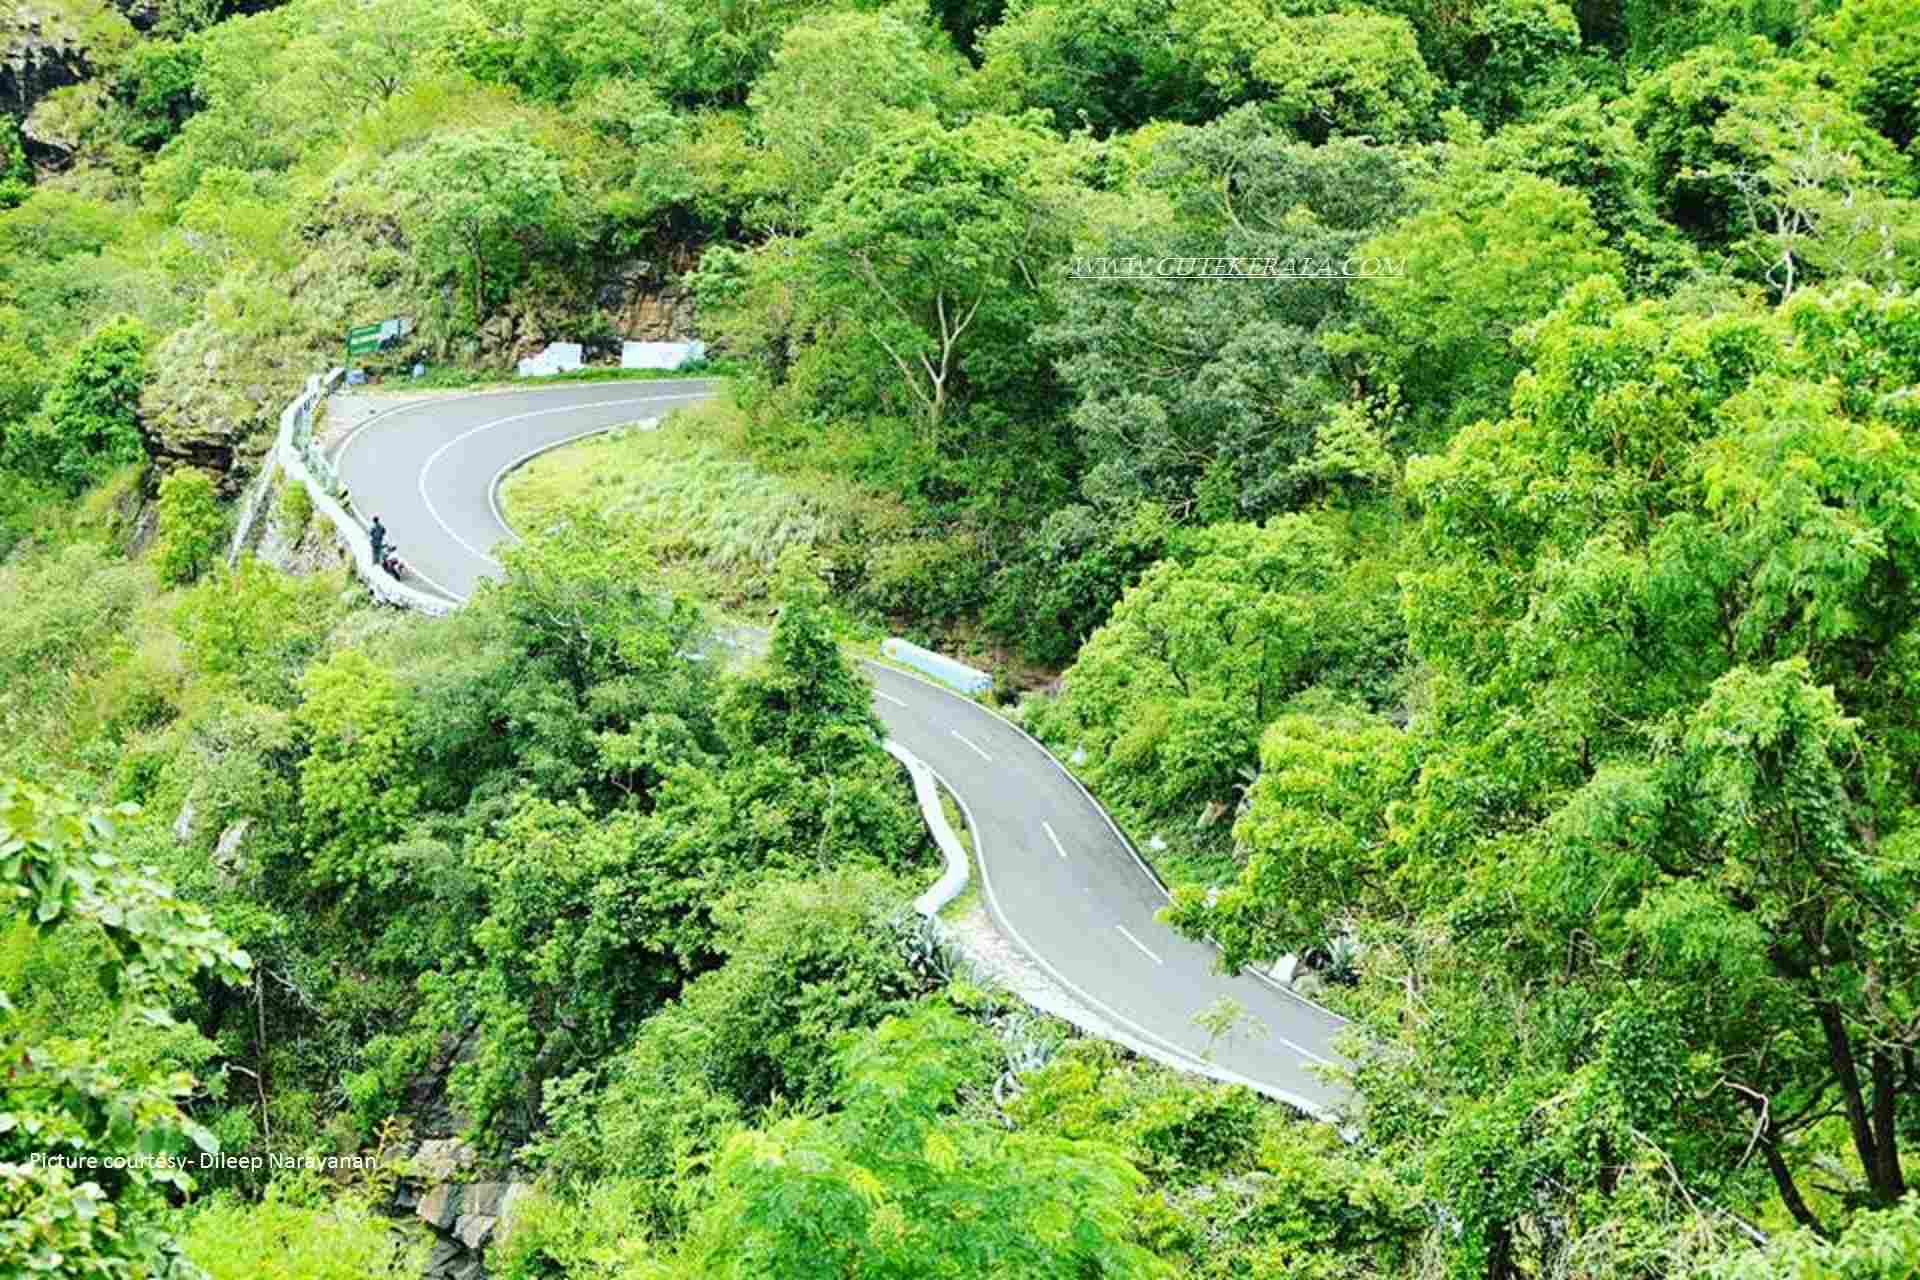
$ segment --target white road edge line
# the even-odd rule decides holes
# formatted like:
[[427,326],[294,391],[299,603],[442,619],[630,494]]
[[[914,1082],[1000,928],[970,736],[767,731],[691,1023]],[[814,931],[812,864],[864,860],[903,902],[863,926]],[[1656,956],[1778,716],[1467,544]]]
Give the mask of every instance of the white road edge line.
[[[448,536],[477,558],[497,567],[501,563],[489,554],[475,547],[451,528],[433,503],[427,489],[427,479],[436,463],[448,452],[477,434],[517,421],[561,413],[573,413],[588,409],[658,402],[665,400],[685,400],[690,398],[685,394],[601,401],[532,411],[500,418],[474,427],[442,444],[420,467],[417,489],[429,514]],[[621,424],[615,423],[604,429],[609,430]]]
[[994,758],[977,745],[956,730],[950,730],[953,736],[977,754],[985,761],[991,763]]
[[[1096,799],[1085,783],[1042,743],[1023,727],[1005,716],[913,671],[861,659],[865,665],[917,682],[939,692],[1017,732],[1058,770],[1100,816],[1116,841],[1159,894],[1171,901],[1172,894],[1121,830],[1104,805]],[[1250,966],[1243,970],[1244,975],[1276,992],[1286,999],[1346,1026],[1351,1020],[1301,995],[1257,966]],[[1302,1050],[1321,1062],[1329,1061],[1316,1054]]]
[[905,701],[894,696],[877,690],[875,690],[875,696],[895,705],[905,708],[908,705]]
[[1043,820],[1041,824],[1043,830],[1055,848],[1061,859],[1066,860],[1069,855],[1048,822]]
[[1161,958],[1146,946],[1129,931],[1124,926],[1116,924],[1115,928],[1135,947],[1143,953],[1157,965],[1163,965]]
[[[937,781],[954,797],[973,835],[975,855],[988,905],[996,922],[1021,949],[1068,992],[1133,1035],[1157,1044],[1177,1059],[1185,1062],[1190,1071],[1229,1083],[1243,1084],[1256,1092],[1277,1099],[1316,1119],[1328,1119],[1331,1108],[1276,1085],[1257,1081],[1219,1065],[1152,1032],[1095,997],[1069,979],[1029,944],[1007,919],[994,891],[980,830],[963,795],[929,766]],[[1282,1043],[1305,1053],[1290,1041],[1276,1036]]]
[[612,433],[629,427],[644,431],[657,430],[663,418],[656,417],[595,428],[569,435],[527,451],[501,467],[490,480],[488,486],[488,502],[491,515],[506,537],[515,542],[524,542],[524,538],[508,522],[499,499],[501,487],[509,474],[537,457],[593,436]]

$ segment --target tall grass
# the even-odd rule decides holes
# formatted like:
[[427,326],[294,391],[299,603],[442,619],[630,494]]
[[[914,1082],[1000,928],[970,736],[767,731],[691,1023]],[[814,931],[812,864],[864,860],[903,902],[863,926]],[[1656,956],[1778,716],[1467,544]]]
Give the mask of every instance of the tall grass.
[[720,402],[674,416],[657,429],[623,428],[540,457],[509,477],[501,492],[509,521],[522,535],[533,536],[563,521],[571,510],[587,508],[633,523],[673,583],[729,606],[751,605],[767,598],[774,566],[793,547],[831,562],[847,560],[850,550],[904,517],[894,507],[843,482],[812,474],[774,474],[747,457],[738,410]]

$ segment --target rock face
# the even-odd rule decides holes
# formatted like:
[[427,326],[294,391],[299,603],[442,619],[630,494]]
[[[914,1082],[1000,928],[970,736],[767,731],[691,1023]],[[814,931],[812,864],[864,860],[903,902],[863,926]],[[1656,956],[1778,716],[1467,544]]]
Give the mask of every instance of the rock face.
[[453,1138],[424,1141],[412,1158],[414,1180],[402,1184],[395,1197],[398,1208],[412,1207],[413,1214],[435,1233],[435,1243],[425,1271],[425,1280],[481,1280],[485,1276],[484,1253],[489,1244],[504,1240],[535,1191],[528,1182],[487,1177],[478,1171],[478,1162],[472,1148]]
[[77,34],[66,28],[53,8],[27,3],[0,20],[0,110],[24,120],[37,102],[53,90],[81,82],[92,71]]
[[176,333],[150,358],[153,374],[141,403],[142,432],[149,453],[163,469],[187,464],[213,472],[229,496],[238,490],[245,470],[272,444],[281,410],[299,391],[298,376],[267,363],[268,352],[234,353],[224,348],[210,326],[204,321]]
[[[698,337],[694,298],[681,284],[663,282],[652,263],[634,260],[619,264],[597,287],[595,304],[613,318],[615,331],[623,338],[646,341],[684,340]],[[678,270],[691,265],[691,260],[677,265]]]

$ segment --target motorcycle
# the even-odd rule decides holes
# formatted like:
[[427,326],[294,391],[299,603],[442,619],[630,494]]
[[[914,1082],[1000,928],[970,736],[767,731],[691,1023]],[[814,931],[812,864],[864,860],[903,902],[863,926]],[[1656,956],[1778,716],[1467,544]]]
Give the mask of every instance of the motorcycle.
[[397,548],[394,544],[388,543],[383,548],[379,563],[381,568],[397,581],[404,578],[407,572],[407,567],[397,554]]

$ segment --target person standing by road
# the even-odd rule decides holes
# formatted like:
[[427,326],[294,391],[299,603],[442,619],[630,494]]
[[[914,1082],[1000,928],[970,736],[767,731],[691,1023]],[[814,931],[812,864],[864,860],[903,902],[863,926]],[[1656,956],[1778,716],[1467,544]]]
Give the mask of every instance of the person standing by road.
[[373,560],[376,565],[383,563],[383,556],[386,540],[386,530],[379,516],[374,515],[369,528],[369,537]]

